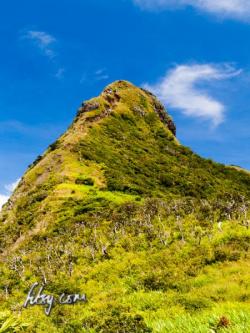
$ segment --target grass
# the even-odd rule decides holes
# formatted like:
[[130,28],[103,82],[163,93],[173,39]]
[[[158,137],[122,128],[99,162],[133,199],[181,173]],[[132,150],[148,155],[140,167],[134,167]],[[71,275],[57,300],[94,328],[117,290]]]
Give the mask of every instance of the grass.
[[[157,333],[170,333],[174,332],[179,333],[205,333],[212,332],[239,333],[244,333],[250,331],[250,321],[249,308],[245,307],[240,304],[225,304],[214,308],[209,311],[194,315],[186,314],[178,315],[171,319],[169,318],[164,319],[160,320],[156,319],[157,320],[152,319],[146,320],[147,325],[153,328],[153,331]],[[220,321],[223,317],[228,319],[228,324],[224,327],[219,325]]]
[[69,183],[62,183],[57,186],[55,190],[58,193],[63,194],[63,197],[69,196],[70,197],[75,196],[79,198],[83,197],[83,196],[87,197],[102,198],[108,201],[113,202],[117,204],[122,204],[128,202],[132,202],[139,199],[138,196],[133,195],[120,192],[112,192],[103,190],[99,190],[99,188],[94,186],[84,185],[80,185]]
[[[46,331],[63,333],[80,332],[98,333],[201,332],[229,332],[244,333],[249,331],[249,254],[250,234],[245,222],[249,220],[250,180],[249,174],[199,157],[189,149],[180,145],[168,127],[170,118],[167,114],[160,120],[162,107],[156,99],[148,93],[125,82],[116,82],[108,87],[100,96],[87,102],[87,106],[99,103],[99,107],[89,112],[80,112],[68,131],[46,150],[44,154],[28,169],[13,196],[0,214],[0,246],[2,250],[0,268],[0,306],[2,310],[10,309],[13,314],[21,313],[22,322],[30,321],[29,333]],[[38,307],[22,308],[23,301],[31,285],[34,281],[45,282],[47,292],[57,296],[62,292],[87,294],[88,301],[85,305],[65,306],[55,306],[50,317],[45,317],[43,309]]]

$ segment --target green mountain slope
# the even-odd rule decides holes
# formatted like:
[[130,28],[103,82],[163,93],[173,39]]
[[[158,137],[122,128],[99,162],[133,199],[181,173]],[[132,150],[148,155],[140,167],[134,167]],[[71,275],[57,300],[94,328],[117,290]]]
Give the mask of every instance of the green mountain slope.
[[[250,323],[248,250],[250,241],[248,214],[250,194],[250,175],[246,172],[201,158],[179,143],[175,136],[175,125],[160,102],[151,93],[136,87],[125,81],[117,81],[105,88],[101,95],[82,104],[72,125],[54,144],[29,167],[12,196],[0,214],[0,237],[1,263],[0,267],[1,305],[3,310],[21,311],[24,322],[30,320],[29,332],[206,332],[210,331],[248,332]],[[42,308],[34,306],[23,310],[22,305],[31,284],[37,281],[44,283],[48,292],[57,295],[61,293],[86,293],[88,300],[86,304],[55,306],[50,316],[46,317]]]

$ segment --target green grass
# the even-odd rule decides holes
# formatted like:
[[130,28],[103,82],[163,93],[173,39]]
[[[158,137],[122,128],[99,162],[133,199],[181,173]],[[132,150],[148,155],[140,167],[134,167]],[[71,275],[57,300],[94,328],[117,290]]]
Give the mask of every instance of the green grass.
[[[189,149],[180,145],[169,128],[170,117],[166,114],[161,120],[162,107],[156,98],[126,82],[116,82],[108,87],[100,96],[87,102],[87,106],[99,103],[99,107],[89,112],[80,112],[68,131],[46,150],[44,154],[28,169],[10,200],[0,215],[0,247],[2,251],[0,267],[0,310],[7,310],[16,315],[20,313],[22,322],[30,322],[28,333],[54,332],[124,333],[174,332],[178,333],[201,332],[249,332],[249,299],[250,275],[249,258],[250,230],[245,223],[249,220],[250,174],[199,157]],[[57,296],[61,293],[86,293],[88,301],[85,305],[65,306],[55,306],[50,317],[46,317],[41,307],[21,308],[30,286],[36,281],[47,282],[46,291]]]
[[[152,326],[154,332],[159,333],[170,333],[174,332],[179,333],[205,333],[212,332],[237,333],[241,333],[250,332],[250,322],[249,307],[245,307],[240,304],[226,304],[213,308],[212,310],[197,314],[194,315],[188,314],[175,315],[173,318],[159,319],[154,320],[153,318],[146,320],[146,322],[151,328]],[[228,319],[228,325],[224,327],[219,325],[220,321],[223,317]]]

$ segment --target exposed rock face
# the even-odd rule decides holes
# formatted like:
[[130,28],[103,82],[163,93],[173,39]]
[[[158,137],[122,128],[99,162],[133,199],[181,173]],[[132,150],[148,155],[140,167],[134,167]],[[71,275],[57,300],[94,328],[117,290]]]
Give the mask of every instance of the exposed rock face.
[[[122,97],[118,94],[117,89],[111,88],[109,87],[105,89],[104,90],[102,94],[109,104],[113,105],[119,102],[121,98]],[[122,82],[121,80],[120,82]]]
[[159,102],[157,102],[155,106],[155,111],[159,116],[162,122],[167,125],[168,129],[176,136],[176,126],[173,121],[172,119],[167,113],[163,105]]
[[78,110],[77,116],[78,115],[79,115],[85,112],[93,111],[94,110],[98,109],[100,105],[97,103],[93,103],[83,102],[81,106]]
[[158,100],[156,96],[149,91],[143,88],[141,90],[143,91],[150,96],[154,101],[154,110],[159,116],[161,121],[166,125],[167,125],[168,129],[176,136],[176,126],[173,121],[172,118],[167,112],[165,108],[162,103]]

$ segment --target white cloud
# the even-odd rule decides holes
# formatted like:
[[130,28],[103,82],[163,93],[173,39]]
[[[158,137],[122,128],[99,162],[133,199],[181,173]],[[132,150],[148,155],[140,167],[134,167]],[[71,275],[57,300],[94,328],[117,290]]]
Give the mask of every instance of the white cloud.
[[109,74],[108,76],[106,68],[100,68],[102,69],[98,69],[95,73],[95,79],[99,81],[103,80],[107,80],[109,78]]
[[[166,73],[166,75],[157,83],[153,85],[145,84],[145,88],[155,93],[166,105],[180,110],[184,115],[212,121],[213,126],[219,125],[224,119],[225,106],[210,95],[209,96],[207,84],[211,85],[215,81],[228,79],[233,77],[239,75],[241,71],[237,71],[231,66],[226,64],[219,66],[208,64],[198,65],[200,64],[195,64],[191,65],[182,65],[178,66]],[[206,83],[206,88],[197,88],[198,82],[199,84]]]
[[98,77],[97,75],[96,80],[101,81],[102,80],[106,80],[110,77],[109,76],[108,74],[104,74],[99,76]]
[[190,6],[197,9],[208,13],[217,15],[224,18],[231,18],[243,20],[250,20],[250,0],[133,0],[135,4],[145,9],[163,9],[180,8]]
[[12,183],[10,184],[8,184],[4,186],[7,191],[12,193],[18,185],[21,179],[20,178],[18,179]]
[[84,84],[84,83],[88,82],[88,83],[94,80],[97,81],[102,81],[107,80],[109,79],[109,75],[106,68],[100,68],[92,72],[87,72],[83,73],[81,78],[80,79],[80,84]]
[[97,70],[96,70],[95,74],[98,75],[102,75],[106,70],[106,68],[102,68]]
[[51,35],[47,33],[42,31],[38,31],[30,30],[23,36],[25,38],[33,41],[40,49],[44,54],[50,58],[54,58],[55,56],[55,54],[52,48],[53,45],[56,41],[56,39]]
[[9,197],[10,196],[0,194],[0,209],[1,211],[2,206],[8,201]]
[[65,69],[66,68],[59,68],[55,75],[55,77],[59,80],[63,78],[64,77]]
[[7,194],[0,194],[0,211],[2,207],[6,202],[7,202],[11,194],[15,189],[19,183],[21,179],[20,178],[18,179],[12,183],[10,184],[5,185],[4,187],[7,192]]

